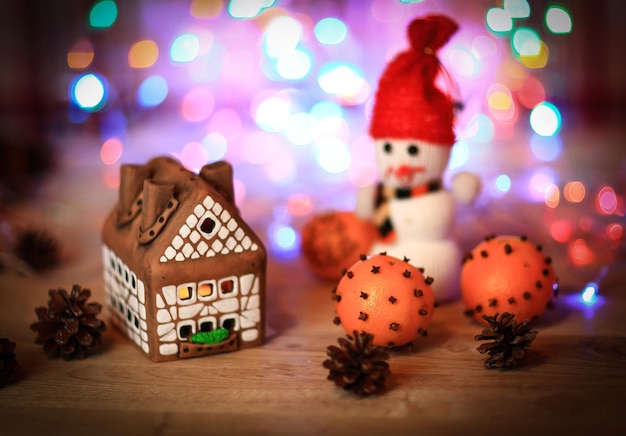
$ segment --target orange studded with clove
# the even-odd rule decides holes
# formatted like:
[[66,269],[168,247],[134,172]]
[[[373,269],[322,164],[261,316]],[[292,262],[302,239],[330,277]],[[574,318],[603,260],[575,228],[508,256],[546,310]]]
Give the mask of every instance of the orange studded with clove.
[[460,287],[462,299],[466,309],[465,313],[483,324],[487,324],[482,315],[493,316],[497,313],[507,312],[515,314],[515,318],[521,322],[528,319],[532,320],[541,316],[547,308],[553,307],[553,298],[558,291],[557,280],[552,264],[552,259],[544,254],[542,246],[533,244],[525,237],[511,236],[489,236],[464,257],[460,278]]
[[434,296],[430,285],[434,279],[423,275],[422,271],[408,263],[408,259],[401,260],[384,254],[369,257],[363,256],[343,275],[335,291],[336,321],[349,333],[355,330],[372,334],[374,345],[389,347],[400,347],[411,344],[416,339],[427,334],[427,328],[432,318],[434,305]]

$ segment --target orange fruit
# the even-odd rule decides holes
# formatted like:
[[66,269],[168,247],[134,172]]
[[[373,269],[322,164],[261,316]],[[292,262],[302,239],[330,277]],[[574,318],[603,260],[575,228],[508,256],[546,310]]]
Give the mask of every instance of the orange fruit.
[[358,260],[360,255],[369,251],[377,235],[377,231],[373,223],[359,218],[354,213],[346,211],[333,211],[316,216],[309,220],[303,227],[301,234],[301,251],[306,262],[313,272],[322,278],[330,280],[339,280],[343,272]]
[[465,257],[460,276],[460,292],[467,314],[483,324],[487,324],[482,315],[492,316],[496,313],[508,312],[514,314],[517,322],[540,317],[552,303],[552,298],[558,288],[557,281],[550,257],[544,254],[541,246],[530,243],[525,237],[509,236],[490,236],[479,244]]
[[410,343],[419,337],[425,335],[433,314],[434,296],[430,285],[434,279],[423,276],[422,271],[403,260],[383,254],[368,257],[362,256],[361,260],[352,265],[340,280],[336,289],[335,303],[338,320],[346,332],[350,334],[355,331],[373,334],[374,345],[399,347]]

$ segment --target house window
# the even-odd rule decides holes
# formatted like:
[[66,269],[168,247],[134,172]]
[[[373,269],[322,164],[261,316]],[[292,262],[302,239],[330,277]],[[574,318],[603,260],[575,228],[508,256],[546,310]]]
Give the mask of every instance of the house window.
[[216,286],[216,282],[213,280],[204,281],[199,283],[198,288],[198,293],[199,299],[203,301],[213,300],[217,297]]
[[202,234],[206,238],[212,238],[218,232],[221,227],[220,221],[209,211],[208,211],[199,219],[198,223],[197,228]]
[[177,296],[179,304],[190,304],[195,301],[195,297],[196,283],[186,283],[178,286],[177,289]]
[[178,324],[178,335],[180,340],[185,341],[189,340],[189,339],[195,332],[195,325],[196,324],[191,321],[185,321]]
[[215,330],[217,324],[216,319],[216,318],[212,316],[207,316],[209,317],[204,317],[199,319],[198,321],[199,331],[204,332],[210,332],[214,330]]
[[221,319],[222,327],[230,331],[230,332],[239,330],[238,329],[238,327],[237,318],[236,318],[232,316],[228,317],[224,317]]
[[220,297],[232,297],[237,295],[237,281],[236,277],[229,277],[220,280],[218,286],[219,284],[219,291]]

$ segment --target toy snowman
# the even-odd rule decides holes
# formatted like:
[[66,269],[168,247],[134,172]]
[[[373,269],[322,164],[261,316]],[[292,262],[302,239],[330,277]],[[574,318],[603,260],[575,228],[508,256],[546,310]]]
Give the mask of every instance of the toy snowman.
[[436,300],[442,302],[457,297],[461,262],[460,248],[451,235],[456,202],[470,204],[480,189],[479,177],[466,172],[458,174],[452,179],[451,190],[442,186],[442,177],[447,165],[455,141],[454,126],[454,103],[451,97],[439,89],[435,83],[437,76],[443,70],[436,53],[458,29],[457,23],[444,16],[433,15],[413,20],[408,27],[408,35],[411,47],[397,55],[388,65],[380,80],[371,118],[370,133],[374,141],[380,181],[377,185],[362,190],[357,199],[356,216],[374,221],[381,236],[371,249],[373,253],[385,252],[390,256],[409,259],[412,265],[425,268],[425,273],[435,279],[432,287]]

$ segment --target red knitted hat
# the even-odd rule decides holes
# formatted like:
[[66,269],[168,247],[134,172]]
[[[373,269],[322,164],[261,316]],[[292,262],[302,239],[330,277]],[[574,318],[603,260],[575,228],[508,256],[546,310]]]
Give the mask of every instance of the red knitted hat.
[[435,86],[435,80],[441,67],[436,53],[458,29],[458,25],[448,17],[437,15],[414,19],[408,27],[408,35],[411,47],[397,55],[389,64],[380,79],[372,114],[370,133],[373,138],[417,139],[440,145],[452,146],[455,141],[453,126],[454,117],[452,99]]

